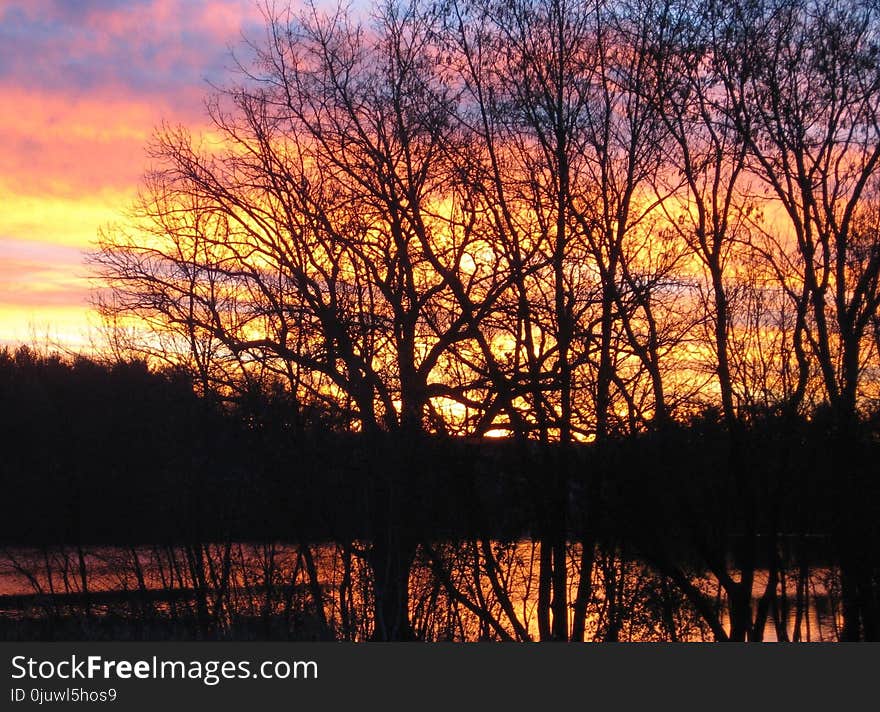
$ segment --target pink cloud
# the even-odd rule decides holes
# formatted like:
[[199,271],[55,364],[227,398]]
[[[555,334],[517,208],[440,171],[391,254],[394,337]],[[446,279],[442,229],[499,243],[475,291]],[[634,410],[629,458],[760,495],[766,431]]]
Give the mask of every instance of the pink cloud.
[[0,307],[26,309],[87,305],[89,290],[88,277],[82,259],[82,253],[74,249],[49,245],[38,245],[8,238],[0,241]]
[[173,106],[111,91],[101,90],[77,97],[0,84],[0,129],[4,136],[5,151],[0,152],[0,183],[15,187],[16,192],[32,195],[42,193],[72,195],[80,195],[108,189],[121,190],[134,186],[140,179],[147,164],[145,146],[162,120],[194,126],[205,123],[205,117],[196,97],[189,107]]
[[[241,33],[258,40],[262,38],[263,18],[255,0],[9,0],[0,3],[0,134],[4,138],[0,156],[0,203],[4,205],[0,228],[0,342],[14,334],[25,335],[34,319],[83,320],[90,287],[82,250],[62,244],[84,247],[118,207],[120,217],[148,165],[146,144],[160,122],[185,124],[196,132],[207,123],[202,103],[211,83],[232,80],[230,48],[241,46]],[[66,332],[76,331],[71,322],[64,322]]]
[[222,3],[203,0],[147,0],[128,2],[117,0],[82,0],[75,3],[47,0],[21,1],[0,8],[0,77],[23,85],[47,88],[67,94],[86,93],[100,87],[114,86],[143,95],[171,97],[194,86],[205,88],[204,78],[221,81],[230,62],[228,47],[240,43],[241,28],[257,28],[263,23],[257,6],[249,0],[226,0]]

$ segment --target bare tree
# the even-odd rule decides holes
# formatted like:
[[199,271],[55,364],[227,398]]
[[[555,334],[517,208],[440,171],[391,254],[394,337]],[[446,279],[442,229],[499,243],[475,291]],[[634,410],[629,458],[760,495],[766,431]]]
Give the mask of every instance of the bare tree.
[[[707,403],[719,413],[727,436],[726,483],[708,518],[701,492],[685,503],[696,549],[728,600],[728,623],[679,561],[660,560],[665,582],[673,580],[719,638],[759,638],[776,600],[780,576],[775,517],[783,495],[766,492],[747,467],[743,439],[758,406],[796,418],[821,399],[829,403],[840,469],[838,503],[856,514],[839,529],[847,637],[876,637],[876,588],[868,557],[853,556],[868,521],[862,476],[844,466],[876,382],[880,260],[878,213],[880,202],[880,45],[877,10],[868,0],[631,0],[389,1],[360,23],[343,7],[327,13],[310,4],[299,14],[266,8],[266,36],[248,46],[238,84],[216,92],[207,103],[213,131],[202,139],[165,126],[152,145],[155,164],[128,224],[105,232],[95,262],[110,289],[101,304],[107,318],[122,327],[134,322],[147,333],[131,348],[189,369],[203,392],[234,400],[273,383],[291,394],[293,403],[321,407],[344,429],[361,433],[372,528],[369,548],[377,639],[412,638],[411,608],[421,630],[460,625],[472,614],[485,634],[525,639],[533,635],[502,581],[509,553],[477,535],[467,542],[479,563],[468,589],[435,545],[426,546],[412,512],[416,456],[429,435],[510,435],[526,471],[545,473],[534,481],[538,584],[535,620],[540,639],[585,639],[591,601],[608,606],[602,629],[608,638],[623,635],[624,560],[606,550],[598,564],[604,460],[617,436],[644,431],[661,436]],[[442,622],[425,613],[426,600],[447,595],[462,613]],[[434,574],[410,601],[411,573],[421,550]],[[775,563],[755,604],[759,552]],[[597,467],[581,478],[582,444],[591,441]],[[741,550],[734,568],[728,556],[735,540]]]
[[[716,65],[734,109],[732,114],[749,147],[751,165],[785,213],[792,238],[785,244],[786,264],[778,270],[799,311],[799,328],[821,375],[821,381],[839,435],[838,496],[844,510],[857,505],[860,487],[846,463],[857,430],[859,385],[864,367],[863,352],[871,316],[878,307],[877,274],[880,269],[880,252],[869,231],[859,230],[859,217],[872,200],[871,191],[880,158],[880,75],[878,68],[880,19],[875,3],[798,0],[735,4],[713,9],[727,41]],[[846,639],[859,637],[860,622],[865,636],[876,637],[876,614],[865,602],[871,595],[853,592],[869,586],[863,573],[845,574]],[[859,534],[842,532],[842,549],[852,552]],[[801,366],[801,381],[806,378],[806,364]]]

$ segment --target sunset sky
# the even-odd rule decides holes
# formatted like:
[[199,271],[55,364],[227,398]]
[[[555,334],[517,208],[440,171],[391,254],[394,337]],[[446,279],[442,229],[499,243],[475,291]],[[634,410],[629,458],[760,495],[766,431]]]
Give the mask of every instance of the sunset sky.
[[71,348],[87,348],[91,321],[88,302],[91,285],[84,259],[102,225],[121,219],[148,164],[145,148],[154,128],[162,122],[186,124],[196,130],[206,122],[203,102],[212,82],[228,80],[233,63],[229,49],[242,49],[242,36],[260,39],[263,21],[255,0],[0,0],[0,206],[0,346],[49,339]]

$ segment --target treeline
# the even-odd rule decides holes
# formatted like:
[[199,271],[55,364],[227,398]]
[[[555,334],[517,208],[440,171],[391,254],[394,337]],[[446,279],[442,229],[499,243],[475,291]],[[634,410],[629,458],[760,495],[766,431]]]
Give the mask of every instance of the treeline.
[[409,481],[406,505],[422,539],[462,535],[473,527],[490,536],[517,536],[528,532],[527,498],[515,489],[527,474],[504,446],[425,439],[415,459],[402,461],[395,440],[377,435],[369,438],[334,428],[320,413],[302,408],[284,391],[268,393],[253,391],[231,403],[197,394],[189,375],[178,369],[151,370],[143,361],[107,362],[83,357],[47,356],[25,347],[0,351],[0,425],[4,454],[0,470],[4,495],[0,541],[24,546],[64,543],[115,544],[172,543],[232,540],[316,541],[376,537],[368,513],[385,499],[389,482]]
[[[876,551],[861,548],[875,533],[868,497],[872,481],[850,456],[860,449],[865,418],[877,408],[880,364],[880,10],[873,0],[388,1],[363,24],[343,10],[267,13],[266,35],[244,48],[237,82],[209,98],[211,130],[204,140],[182,127],[163,127],[149,148],[155,164],[127,223],[105,230],[94,263],[107,286],[100,299],[114,353],[184,366],[201,392],[227,400],[252,390],[279,388],[351,431],[396,442],[389,450],[404,463],[418,457],[419,443],[432,436],[507,435],[524,453],[536,442],[543,455],[540,628],[542,638],[577,639],[581,609],[565,564],[569,491],[580,476],[579,444],[676,431],[708,407],[718,411],[726,436],[731,505],[741,515],[747,571],[759,557],[761,512],[752,487],[749,432],[767,422],[800,423],[822,410],[829,423],[830,502],[845,602],[845,639],[878,637]],[[371,510],[373,530],[388,533],[374,543],[381,625],[390,637],[406,630],[405,584],[416,547],[405,491],[418,485],[389,476],[385,505]],[[755,579],[715,563],[731,605],[732,637],[747,637]],[[588,553],[601,533],[603,470],[590,472],[582,538]]]
[[[554,500],[546,487],[547,472],[560,456],[557,445],[426,436],[403,458],[399,441],[379,433],[369,436],[336,429],[312,413],[298,419],[299,405],[285,393],[253,394],[232,405],[198,395],[188,375],[175,369],[151,370],[144,362],[110,363],[83,357],[45,356],[23,347],[0,351],[0,430],[3,442],[4,515],[0,539],[7,544],[82,543],[101,544],[268,539],[319,541],[374,537],[370,514],[396,485],[411,533],[423,540],[478,536],[511,540],[536,533]],[[577,539],[591,505],[605,541],[644,549],[639,539],[660,529],[672,539],[694,535],[688,529],[703,527],[725,530],[719,548],[728,546],[724,537],[746,535],[749,526],[735,506],[734,485],[743,474],[730,470],[730,437],[718,412],[709,411],[659,433],[640,434],[575,447],[566,510],[567,538]],[[828,497],[835,479],[829,444],[833,438],[831,418],[821,411],[810,419],[757,421],[743,433],[747,485],[762,515],[756,532],[828,536],[838,515]],[[851,456],[871,488],[878,427],[867,422]],[[596,502],[588,503],[589,484],[597,476],[603,483]],[[700,536],[681,550],[692,550]]]
[[[472,549],[481,553],[470,566],[486,577],[512,563],[494,555],[487,542],[539,541],[548,517],[560,515],[546,476],[560,459],[559,445],[427,436],[402,454],[400,442],[384,435],[348,434],[312,414],[296,418],[299,408],[285,393],[253,394],[235,405],[196,395],[190,378],[176,370],[152,371],[142,363],[101,363],[85,358],[46,357],[26,348],[0,352],[0,393],[4,457],[0,470],[4,499],[0,539],[5,547],[52,552],[69,546],[75,554],[104,544],[127,552],[145,544],[162,550],[223,551],[240,542],[289,542],[305,547],[322,542],[370,542],[385,536],[376,515],[393,496],[399,509],[396,521],[421,553],[412,560],[436,578],[436,587],[465,610],[488,604],[451,578]],[[587,626],[587,613],[614,605],[613,626],[629,625],[630,608],[606,598],[622,585],[626,560],[649,565],[654,584],[679,590],[678,615],[690,614],[716,640],[737,636],[729,615],[739,611],[743,636],[760,639],[769,624],[784,636],[791,626],[783,612],[792,580],[803,586],[818,572],[835,570],[839,563],[833,537],[841,517],[877,516],[880,495],[873,467],[879,455],[876,427],[866,423],[850,455],[868,499],[861,512],[836,509],[832,419],[826,412],[792,422],[774,418],[753,422],[740,435],[745,453],[734,469],[730,459],[731,436],[718,412],[710,412],[665,430],[577,446],[569,455],[572,468],[565,511],[567,576],[590,576],[591,586],[575,603],[583,612],[578,625]],[[744,609],[717,596],[699,581],[724,581],[725,597],[737,593],[730,569],[752,576],[764,571]],[[877,525],[859,545],[876,575]],[[523,594],[510,580],[496,587],[490,601]],[[84,583],[75,587],[77,606],[100,600]],[[220,622],[198,619],[187,635],[207,635]],[[63,596],[53,604],[54,613],[27,624],[45,627],[66,607]],[[309,611],[325,604],[320,585],[311,582]],[[381,637],[375,611],[357,629]],[[205,572],[201,595],[219,595]],[[143,589],[144,601],[173,594]],[[47,557],[31,576],[52,571]],[[71,636],[70,620],[54,622]],[[365,558],[368,573],[382,562]],[[739,507],[744,497],[753,504],[750,512]],[[120,603],[138,594],[117,593]],[[148,625],[136,615],[128,625]],[[498,630],[523,630],[508,622]],[[596,563],[584,568],[584,555]]]

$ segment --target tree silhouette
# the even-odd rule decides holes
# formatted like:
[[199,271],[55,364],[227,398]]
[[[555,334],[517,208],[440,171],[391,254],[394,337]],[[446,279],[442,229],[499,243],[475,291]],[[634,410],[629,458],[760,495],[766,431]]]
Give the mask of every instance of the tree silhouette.
[[[833,490],[846,639],[877,638],[877,538],[871,471],[849,461],[868,462],[878,379],[880,83],[877,9],[868,0],[708,0],[389,2],[362,23],[344,9],[267,12],[265,38],[248,46],[237,82],[210,97],[211,138],[193,137],[185,128],[163,127],[150,148],[156,163],[127,222],[104,232],[94,263],[108,288],[101,304],[117,349],[188,370],[198,392],[233,409],[272,392],[298,414],[315,413],[326,428],[358,435],[354,458],[361,461],[377,639],[412,638],[412,568],[424,556],[444,595],[476,616],[487,635],[532,637],[499,577],[508,553],[474,530],[465,548],[479,563],[467,595],[454,574],[459,550],[442,548],[421,516],[424,492],[448,475],[434,445],[501,435],[510,441],[531,499],[530,528],[537,541],[537,632],[540,639],[584,640],[589,609],[603,596],[603,636],[620,636],[627,560],[612,553],[620,534],[607,509],[624,489],[641,519],[669,523],[628,486],[635,459],[621,458],[619,442],[643,444],[657,455],[640,477],[667,477],[681,497],[669,505],[691,556],[683,559],[676,538],[645,539],[636,525],[630,541],[674,583],[718,639],[760,639],[770,611],[785,601],[782,527],[803,530],[793,489],[822,482]],[[803,433],[833,442],[828,480],[796,474]],[[694,557],[724,593],[724,614],[693,581]],[[677,450],[702,432],[715,449],[692,458]],[[464,517],[486,518],[477,499]],[[753,461],[750,446],[768,458],[766,468]],[[700,481],[700,462],[717,471]]]

